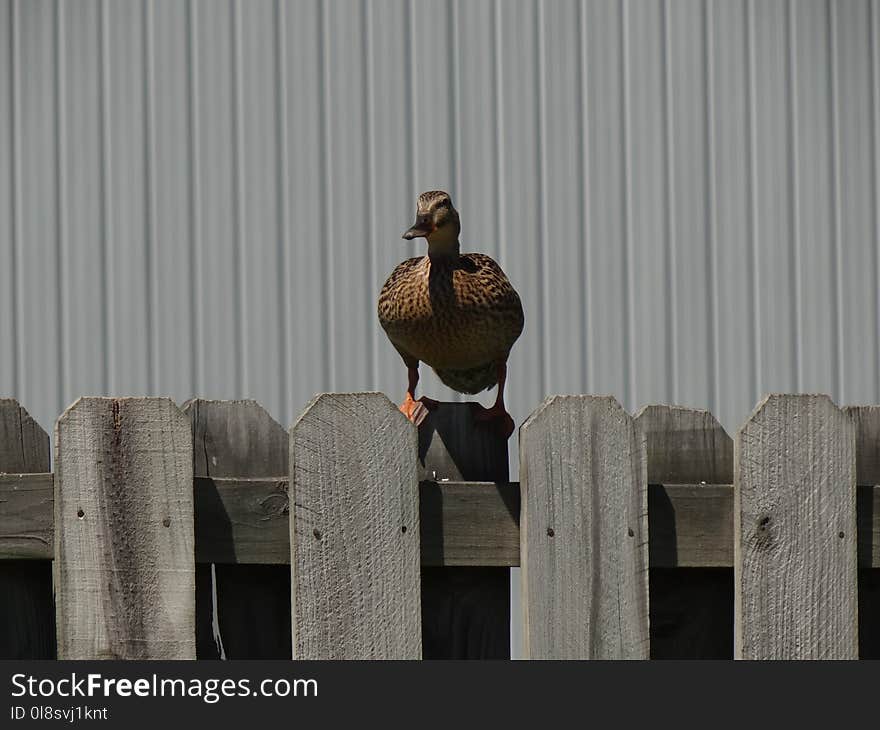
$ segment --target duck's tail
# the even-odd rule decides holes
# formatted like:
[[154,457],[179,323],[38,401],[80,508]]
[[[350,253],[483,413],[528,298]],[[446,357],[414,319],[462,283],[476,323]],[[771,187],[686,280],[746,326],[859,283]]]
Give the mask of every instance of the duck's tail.
[[438,376],[445,385],[458,392],[468,394],[476,394],[493,387],[497,384],[497,368],[495,362],[491,362],[474,368],[463,370],[434,369]]

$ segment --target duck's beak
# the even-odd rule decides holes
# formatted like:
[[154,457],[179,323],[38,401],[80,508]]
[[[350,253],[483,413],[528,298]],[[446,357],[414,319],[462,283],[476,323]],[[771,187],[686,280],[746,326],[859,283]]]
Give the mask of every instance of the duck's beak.
[[428,215],[418,215],[412,227],[403,233],[402,238],[408,240],[420,237],[425,237],[433,231],[433,225]]

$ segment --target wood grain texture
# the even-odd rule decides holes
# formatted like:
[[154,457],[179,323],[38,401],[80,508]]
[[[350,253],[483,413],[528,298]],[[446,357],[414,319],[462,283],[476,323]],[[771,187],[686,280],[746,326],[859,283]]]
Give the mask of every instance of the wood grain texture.
[[[481,550],[481,562],[464,563],[466,567],[451,567],[446,560],[470,551],[477,546],[508,545],[513,541],[503,539],[515,513],[518,525],[519,500],[513,501],[507,481],[509,477],[508,439],[487,425],[475,422],[470,403],[439,403],[419,426],[419,470],[422,478],[439,481],[421,483],[420,520],[426,520],[422,525],[422,630],[423,654],[426,659],[510,659],[510,570],[506,567],[494,567],[503,554],[491,556],[491,562],[485,561],[486,553]],[[452,480],[498,482],[495,491],[465,484],[448,487]],[[425,566],[426,551],[439,548],[442,567]],[[425,542],[426,533],[434,536]]]
[[288,477],[254,478],[226,478],[194,477],[196,562],[247,565],[290,565]]
[[50,445],[49,436],[18,402],[12,399],[0,399],[0,473],[37,473],[50,471]]
[[[516,482],[505,484],[470,482],[424,482],[420,484],[421,561],[423,566],[495,566],[516,567],[520,565],[519,524],[520,485]],[[287,479],[194,478],[194,500],[196,515],[196,563],[216,563],[234,559],[243,564],[290,565]],[[733,568],[733,485],[675,485],[649,485],[650,567],[655,568]],[[51,560],[53,556],[53,474],[0,475],[0,501],[9,511],[0,511],[0,560]],[[857,496],[859,567],[880,569],[880,486],[858,486]],[[39,536],[22,540],[22,534]]]
[[873,405],[869,406],[852,406],[842,409],[853,421],[856,434],[856,461],[857,481],[858,485],[880,485],[880,406]]
[[39,474],[0,474],[0,560],[10,559],[27,560],[51,560],[54,556],[54,518],[53,514],[54,492],[54,478],[52,473]]
[[295,659],[421,659],[419,536],[416,429],[385,396],[379,393],[319,394],[290,430],[290,463],[293,506],[291,516],[293,651]]
[[194,555],[191,430],[189,420],[171,400],[162,398],[82,398],[69,407],[57,422],[55,432],[56,462],[55,521],[58,656],[63,659],[195,659]]
[[[0,508],[0,556],[34,559],[52,557],[51,533],[52,517],[46,514],[45,492],[39,488],[32,489],[19,477],[1,475],[20,473],[44,473],[50,470],[50,438],[17,401],[10,399],[0,399],[0,481],[3,485]],[[0,658],[17,659],[34,659],[55,658],[55,627],[50,565],[46,563],[14,563],[3,561],[0,565]]]
[[[220,495],[207,481],[196,479],[196,543],[197,561],[207,538],[214,547],[226,546],[214,560],[213,582],[203,574],[198,579],[198,656],[212,659],[221,646],[227,659],[287,659],[291,657],[290,616],[290,570],[269,560],[263,565],[265,554],[258,548],[279,546],[266,540],[254,541],[255,534],[269,521],[268,534],[276,534],[272,527],[282,528],[285,534],[289,532],[286,481],[288,473],[288,433],[259,404],[251,400],[221,400],[191,399],[182,408],[190,416],[192,427],[194,476],[256,479],[239,483],[239,488]],[[198,565],[199,573],[211,572],[211,565]],[[249,558],[245,560],[236,553],[239,549],[247,551]],[[286,480],[283,492],[278,491],[279,479]],[[216,593],[216,627],[213,602]],[[289,535],[285,545],[289,559]],[[268,495],[261,487],[270,487]]]
[[664,405],[650,405],[641,409],[635,417],[635,422],[646,438],[648,484],[693,484],[703,482],[710,484],[731,484],[733,479],[733,441],[713,415],[706,410]]
[[202,477],[253,477],[258,478],[288,476],[288,433],[258,402],[251,400],[225,400],[191,399],[183,403],[182,410],[191,417],[193,437],[193,459],[194,475]]
[[419,481],[507,482],[509,478],[508,440],[501,437],[490,428],[475,423],[470,405],[466,403],[439,403],[436,409],[430,411],[418,428],[419,448]]
[[649,652],[648,600],[648,534],[646,474],[644,438],[630,417],[612,397],[558,396],[546,400],[520,429],[520,467],[522,498],[521,531],[522,582],[524,593],[524,646],[526,657],[554,659],[647,659]]
[[520,496],[519,484],[468,482],[421,482],[420,488],[421,562],[422,566],[493,566],[510,567],[519,565],[519,530]]
[[733,567],[733,491],[730,484],[663,485],[651,484],[648,488],[648,509],[650,540],[650,567],[704,568],[713,567]]
[[[665,566],[701,568],[723,564],[732,565],[732,514],[733,442],[712,414],[706,410],[664,405],[653,405],[642,408],[634,420],[646,439],[649,494],[650,566],[650,622],[652,658],[732,658],[733,590],[733,570],[664,570]],[[657,489],[660,484],[695,484],[704,486],[705,492],[688,492],[674,505],[666,489]],[[719,642],[717,636],[727,637]]]
[[826,395],[770,395],[759,404],[749,421],[738,431],[735,446],[734,521],[735,623],[735,657],[750,659],[847,659],[858,657],[857,619],[855,427],[850,417],[837,408]]

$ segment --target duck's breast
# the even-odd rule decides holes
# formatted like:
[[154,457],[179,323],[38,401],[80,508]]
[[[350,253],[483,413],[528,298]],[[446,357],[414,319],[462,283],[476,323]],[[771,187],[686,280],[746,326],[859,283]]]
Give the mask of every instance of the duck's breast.
[[397,267],[383,288],[379,303],[379,319],[392,342],[400,349],[436,368],[470,368],[505,358],[522,330],[523,318],[519,297],[497,264],[490,257],[477,254],[467,254],[460,257],[454,266],[434,263],[419,259],[409,260]]

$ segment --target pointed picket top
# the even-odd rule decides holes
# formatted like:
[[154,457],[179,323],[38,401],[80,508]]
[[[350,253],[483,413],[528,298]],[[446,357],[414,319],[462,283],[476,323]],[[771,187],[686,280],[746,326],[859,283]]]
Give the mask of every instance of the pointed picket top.
[[768,659],[857,658],[857,628],[856,492],[855,429],[852,419],[824,395],[791,395],[773,394],[763,398],[736,436],[734,457],[735,657]]
[[0,473],[44,473],[50,471],[50,445],[49,436],[21,405],[14,399],[0,398]]
[[642,408],[635,416],[636,425],[646,436],[648,482],[652,484],[731,484],[733,479],[733,441],[715,417],[708,410],[669,405],[649,405]]
[[196,476],[231,477],[253,477],[286,476],[288,472],[288,431],[261,405],[253,399],[235,400],[222,400],[191,398],[182,405],[182,410],[192,418],[194,449],[194,468]]
[[520,430],[521,526],[521,558],[524,593],[524,650],[529,658],[648,658],[648,525],[644,438],[629,415],[612,396],[554,396],[546,400],[525,422]]
[[853,420],[856,430],[856,442],[857,484],[862,485],[880,485],[880,405],[868,405],[864,406],[849,406],[842,409]]
[[382,393],[327,393],[316,396],[290,430],[292,607],[294,658],[394,659],[421,658],[419,506],[416,429]]

